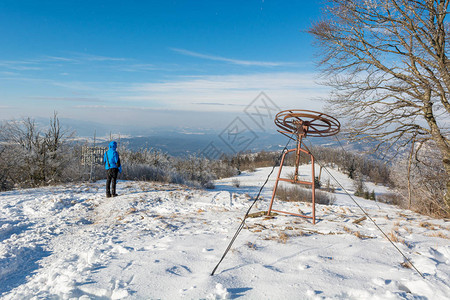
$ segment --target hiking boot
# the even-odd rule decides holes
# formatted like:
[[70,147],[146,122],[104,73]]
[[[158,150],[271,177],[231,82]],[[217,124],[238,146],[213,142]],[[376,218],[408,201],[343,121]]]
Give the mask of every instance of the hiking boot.
[[109,198],[112,196],[109,194],[107,194],[106,197]]
[[118,194],[114,194],[111,196],[115,197],[119,195]]

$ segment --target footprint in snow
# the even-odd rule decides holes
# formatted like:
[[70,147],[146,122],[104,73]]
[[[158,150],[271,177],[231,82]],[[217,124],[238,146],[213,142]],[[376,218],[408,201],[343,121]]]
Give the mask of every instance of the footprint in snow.
[[192,273],[192,272],[187,266],[181,265],[177,265],[170,268],[166,269],[166,272],[177,276],[181,276],[186,275]]

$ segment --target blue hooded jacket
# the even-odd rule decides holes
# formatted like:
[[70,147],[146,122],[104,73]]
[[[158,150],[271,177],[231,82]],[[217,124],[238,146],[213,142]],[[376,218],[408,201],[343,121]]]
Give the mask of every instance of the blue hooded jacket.
[[121,171],[121,165],[118,152],[116,151],[117,147],[117,143],[115,141],[111,141],[109,145],[109,150],[106,151],[104,155],[105,169],[116,168],[118,168],[120,173]]

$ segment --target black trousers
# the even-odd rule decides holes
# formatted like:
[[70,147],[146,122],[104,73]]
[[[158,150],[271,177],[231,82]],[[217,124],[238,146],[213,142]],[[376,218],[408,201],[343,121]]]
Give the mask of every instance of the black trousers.
[[118,175],[118,168],[111,168],[107,170],[106,171],[107,175],[106,186],[106,195],[108,196],[115,195],[116,193],[116,183]]

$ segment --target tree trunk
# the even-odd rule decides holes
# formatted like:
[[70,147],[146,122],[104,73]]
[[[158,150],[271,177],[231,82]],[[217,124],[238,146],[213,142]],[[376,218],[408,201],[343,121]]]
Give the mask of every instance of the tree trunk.
[[432,139],[436,143],[437,147],[441,153],[443,158],[443,163],[444,167],[447,177],[446,189],[444,197],[444,207],[446,215],[450,215],[450,145],[449,141],[446,136],[443,135],[435,117],[433,113],[431,98],[431,90],[427,90],[426,94],[424,96],[423,103],[425,104],[423,108],[424,117],[430,128],[431,135]]
[[446,155],[444,155],[443,163],[446,171],[447,176],[446,191],[444,198],[444,200],[446,207],[446,211],[447,215],[450,215],[450,151],[447,151]]
[[413,157],[415,141],[413,140],[412,142],[411,149],[408,161],[407,175],[408,179],[408,203],[409,201],[408,209],[411,209],[412,205],[411,185],[411,180],[410,176],[412,163],[412,157]]

